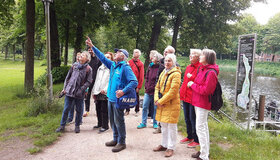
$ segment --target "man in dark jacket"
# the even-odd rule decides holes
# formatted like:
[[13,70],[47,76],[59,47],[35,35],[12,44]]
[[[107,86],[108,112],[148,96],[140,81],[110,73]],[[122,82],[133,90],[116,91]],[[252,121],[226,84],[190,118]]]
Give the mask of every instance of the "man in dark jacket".
[[57,132],[62,132],[64,131],[68,114],[72,106],[72,104],[76,104],[76,109],[75,128],[75,132],[78,133],[80,132],[80,128],[79,126],[82,118],[82,114],[84,99],[85,90],[89,87],[92,82],[92,70],[90,66],[88,65],[88,61],[90,61],[90,54],[86,51],[84,51],[81,55],[80,60],[79,58],[79,63],[74,63],[72,67],[70,69],[65,79],[64,86],[64,87],[61,93],[66,95],[64,104],[64,108],[61,121],[60,126],[56,131]]
[[[85,111],[86,111],[83,116],[86,117],[89,115],[90,105],[90,101],[92,89],[94,85],[95,81],[98,68],[100,67],[102,63],[100,61],[95,55],[91,48],[89,48],[88,51],[91,55],[91,59],[89,63],[89,65],[92,69],[92,80],[93,80],[90,86],[89,85],[89,89],[86,97],[85,104]],[[98,128],[102,126],[100,126],[95,126],[95,128]]]

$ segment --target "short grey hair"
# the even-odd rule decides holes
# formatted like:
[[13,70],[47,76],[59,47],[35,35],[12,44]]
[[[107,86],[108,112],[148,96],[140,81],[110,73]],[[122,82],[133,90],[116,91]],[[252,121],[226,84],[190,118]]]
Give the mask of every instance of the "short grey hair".
[[204,49],[203,48],[202,53],[205,57],[205,59],[208,64],[213,64],[211,65],[216,64],[216,52],[214,50],[208,49]]
[[159,52],[155,50],[151,50],[149,55],[150,57],[154,57],[154,54],[155,56],[158,52],[159,54]]
[[141,51],[138,49],[134,49],[133,51],[133,55],[135,51],[136,52],[140,54],[138,55],[141,56]]
[[170,50],[169,54],[170,53],[175,54],[175,48],[169,45],[169,46],[166,47],[165,50]]
[[200,49],[190,49],[190,54],[194,54],[199,57],[202,53],[202,50]]
[[176,55],[174,54],[167,54],[165,58],[165,59],[170,58],[172,60],[173,64],[173,66],[176,66],[176,61],[177,63],[176,59]]
[[161,54],[157,52],[154,56],[158,59],[156,60],[159,61],[163,58],[163,54],[162,56]]
[[91,60],[91,56],[89,52],[87,51],[83,51],[82,54],[85,54],[88,60],[87,62],[90,62]]
[[128,57],[126,57],[126,55],[122,52],[119,53],[125,58],[122,60],[127,62],[128,61]]

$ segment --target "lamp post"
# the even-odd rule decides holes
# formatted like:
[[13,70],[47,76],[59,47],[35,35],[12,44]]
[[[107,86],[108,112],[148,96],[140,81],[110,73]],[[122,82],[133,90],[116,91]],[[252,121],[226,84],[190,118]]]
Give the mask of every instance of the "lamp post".
[[46,30],[46,34],[47,38],[46,43],[47,61],[47,81],[48,97],[49,102],[51,102],[53,98],[53,86],[51,70],[51,61],[50,44],[50,22],[49,7],[51,2],[52,4],[53,0],[42,0],[44,4],[45,8],[45,16]]

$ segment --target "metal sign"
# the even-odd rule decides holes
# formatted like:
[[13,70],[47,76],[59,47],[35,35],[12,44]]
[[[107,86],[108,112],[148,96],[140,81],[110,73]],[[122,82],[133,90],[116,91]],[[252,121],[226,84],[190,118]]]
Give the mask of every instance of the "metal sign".
[[251,93],[252,87],[253,70],[254,66],[254,59],[256,44],[256,34],[252,34],[248,35],[243,35],[239,36],[239,41],[238,56],[237,63],[236,84],[235,105],[240,107],[244,109],[249,109],[251,103],[252,91]]

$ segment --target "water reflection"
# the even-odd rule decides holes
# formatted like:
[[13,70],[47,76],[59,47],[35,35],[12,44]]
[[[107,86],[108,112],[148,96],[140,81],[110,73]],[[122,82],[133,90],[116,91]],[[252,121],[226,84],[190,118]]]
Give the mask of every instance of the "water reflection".
[[[261,76],[255,75],[253,78],[253,87],[252,94],[254,98],[258,101],[259,97],[259,95],[265,95],[266,97],[266,104],[271,103],[269,102],[275,101],[277,106],[279,107],[280,105],[280,78]],[[235,73],[224,72],[220,72],[219,76],[219,80],[222,86],[223,92],[226,98],[232,101],[234,101],[235,91]]]

